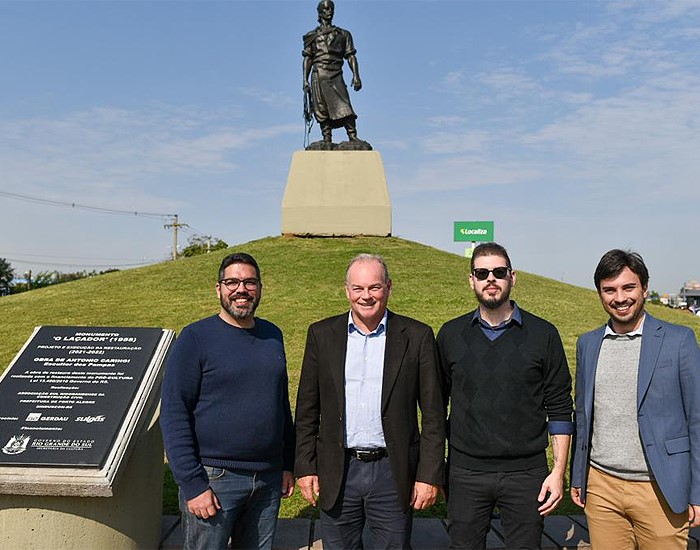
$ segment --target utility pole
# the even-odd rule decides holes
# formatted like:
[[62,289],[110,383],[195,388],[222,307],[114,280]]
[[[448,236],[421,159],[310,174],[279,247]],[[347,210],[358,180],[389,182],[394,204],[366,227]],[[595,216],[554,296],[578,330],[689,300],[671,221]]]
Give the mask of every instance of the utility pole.
[[165,229],[173,229],[173,238],[172,259],[177,261],[178,237],[178,228],[190,227],[188,224],[182,224],[178,222],[178,214],[173,214],[173,223],[164,225]]

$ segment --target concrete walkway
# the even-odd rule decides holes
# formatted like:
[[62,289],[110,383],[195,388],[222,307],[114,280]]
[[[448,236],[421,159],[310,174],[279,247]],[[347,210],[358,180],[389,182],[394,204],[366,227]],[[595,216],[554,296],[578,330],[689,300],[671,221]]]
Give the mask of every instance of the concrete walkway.
[[[545,518],[545,526],[541,549],[557,549],[590,548],[586,519],[582,514],[573,516],[552,516]],[[319,522],[307,519],[279,519],[273,547],[280,550],[294,550],[307,549],[318,550],[322,548]],[[415,550],[439,550],[448,548],[448,537],[443,520],[431,518],[416,518],[414,522],[412,546]],[[168,550],[178,550],[182,548],[182,535],[178,516],[165,516],[162,523],[163,527],[162,548]],[[499,519],[493,519],[487,539],[487,549],[504,549],[503,534]],[[688,546],[689,550],[700,550],[700,529],[692,529]],[[365,548],[372,548],[367,543]]]

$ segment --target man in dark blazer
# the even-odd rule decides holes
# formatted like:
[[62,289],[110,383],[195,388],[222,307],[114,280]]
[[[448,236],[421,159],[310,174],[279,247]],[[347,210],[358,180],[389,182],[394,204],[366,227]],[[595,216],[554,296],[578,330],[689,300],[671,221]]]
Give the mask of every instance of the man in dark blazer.
[[[433,332],[427,325],[386,310],[392,284],[382,257],[362,253],[352,260],[347,270],[345,287],[351,311],[313,324],[309,327],[296,406],[296,427],[297,439],[295,473],[303,497],[312,505],[319,504],[324,548],[362,548],[362,528],[367,521],[375,548],[406,548],[410,546],[412,511],[432,506],[443,481],[445,418],[440,375]],[[417,407],[422,412],[422,431],[418,428]]]
[[644,303],[648,290],[648,270],[638,253],[611,249],[599,262],[594,279],[603,307],[611,318],[606,325],[581,336],[577,344],[576,403],[576,430],[571,471],[571,494],[573,501],[585,509],[593,548],[634,549],[687,548],[688,528],[700,525],[700,351],[692,329],[661,321],[644,312]]

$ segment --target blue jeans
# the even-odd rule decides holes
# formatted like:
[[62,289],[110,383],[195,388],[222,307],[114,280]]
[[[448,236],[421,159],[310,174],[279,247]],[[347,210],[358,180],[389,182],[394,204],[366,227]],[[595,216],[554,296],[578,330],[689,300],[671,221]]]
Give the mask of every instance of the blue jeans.
[[282,471],[252,472],[237,470],[227,470],[205,466],[211,488],[219,500],[221,508],[214,517],[203,520],[188,512],[186,502],[181,492],[179,497],[183,528],[185,549],[199,549],[226,548],[231,538],[231,548],[250,549],[271,549],[280,505],[282,478]]

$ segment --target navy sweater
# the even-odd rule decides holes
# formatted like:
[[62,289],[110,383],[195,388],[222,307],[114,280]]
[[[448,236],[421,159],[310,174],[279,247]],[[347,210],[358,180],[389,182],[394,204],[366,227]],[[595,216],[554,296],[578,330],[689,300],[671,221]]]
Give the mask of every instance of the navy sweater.
[[210,486],[203,465],[251,471],[284,470],[293,471],[294,433],[288,394],[288,382],[282,333],[273,323],[256,318],[254,329],[242,329],[230,325],[215,315],[186,326],[176,341],[168,358],[163,383],[161,413],[161,422],[167,456],[175,479],[188,501],[202,493]]

